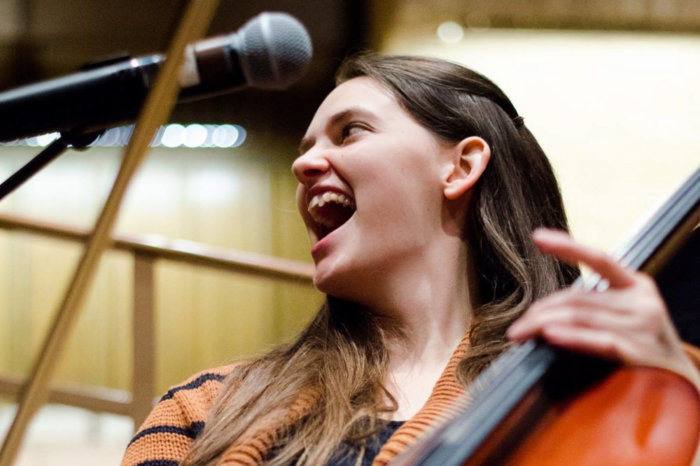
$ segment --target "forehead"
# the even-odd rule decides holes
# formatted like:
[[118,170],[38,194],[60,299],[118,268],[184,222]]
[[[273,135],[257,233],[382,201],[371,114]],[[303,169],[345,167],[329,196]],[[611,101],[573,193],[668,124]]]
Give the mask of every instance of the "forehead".
[[347,81],[336,87],[324,100],[319,107],[310,124],[307,134],[324,127],[338,115],[349,110],[363,111],[377,116],[395,112],[405,113],[389,90],[373,79],[368,77],[358,77]]

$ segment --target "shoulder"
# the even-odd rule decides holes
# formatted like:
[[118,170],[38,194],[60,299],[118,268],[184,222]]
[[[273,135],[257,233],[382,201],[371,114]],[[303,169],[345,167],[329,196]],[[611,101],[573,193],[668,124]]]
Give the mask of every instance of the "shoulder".
[[160,399],[129,444],[121,466],[148,464],[177,465],[185,456],[191,443],[202,431],[209,412],[225,379],[240,363],[211,369],[198,373],[181,383],[169,389]]
[[186,414],[194,415],[200,411],[200,408],[204,408],[206,413],[216,397],[222,385],[224,380],[238,365],[229,365],[210,369],[197,373],[181,383],[171,388],[162,396],[157,405],[178,404],[188,409]]

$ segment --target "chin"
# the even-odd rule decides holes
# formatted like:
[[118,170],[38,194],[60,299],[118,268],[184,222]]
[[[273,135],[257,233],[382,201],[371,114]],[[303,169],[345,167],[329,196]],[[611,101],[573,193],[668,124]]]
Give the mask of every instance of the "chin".
[[347,299],[347,293],[345,292],[348,284],[343,284],[342,281],[331,275],[331,276],[315,273],[313,282],[315,287],[320,291],[327,294],[341,298]]
[[358,283],[358,273],[348,273],[344,274],[337,270],[331,272],[323,268],[317,266],[315,272],[313,281],[316,288],[323,293],[342,299],[350,301],[356,301],[358,297],[363,295],[362,283]]

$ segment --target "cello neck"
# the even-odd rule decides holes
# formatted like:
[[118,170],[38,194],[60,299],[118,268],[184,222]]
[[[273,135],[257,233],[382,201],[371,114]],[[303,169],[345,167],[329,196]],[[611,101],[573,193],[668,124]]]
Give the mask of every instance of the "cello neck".
[[629,242],[616,257],[622,264],[630,268],[643,271],[653,276],[657,274],[661,268],[683,243],[692,231],[700,222],[700,167],[673,194]]

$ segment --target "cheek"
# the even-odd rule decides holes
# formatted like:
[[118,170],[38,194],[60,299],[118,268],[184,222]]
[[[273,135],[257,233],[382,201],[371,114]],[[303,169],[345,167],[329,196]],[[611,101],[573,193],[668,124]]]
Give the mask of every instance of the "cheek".
[[366,179],[371,180],[374,191],[381,191],[383,195],[388,196],[395,202],[399,203],[403,202],[420,201],[425,200],[426,195],[432,197],[435,193],[440,191],[442,185],[440,176],[435,162],[420,154],[414,154],[407,151],[390,158],[380,164],[375,164],[371,167],[367,167],[365,173]]

